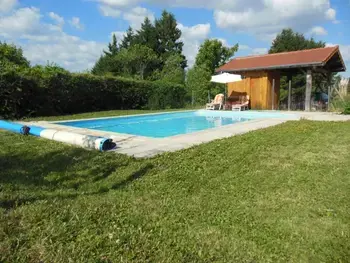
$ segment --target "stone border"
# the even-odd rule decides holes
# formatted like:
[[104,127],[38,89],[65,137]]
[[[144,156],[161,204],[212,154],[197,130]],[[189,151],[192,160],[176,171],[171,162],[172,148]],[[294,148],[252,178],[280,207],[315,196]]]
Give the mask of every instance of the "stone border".
[[[192,133],[178,135],[170,137],[160,138],[155,138],[110,132],[59,125],[60,122],[78,121],[80,120],[68,120],[56,122],[47,122],[43,121],[35,122],[21,122],[26,124],[36,125],[45,128],[50,128],[65,131],[69,131],[82,134],[105,137],[111,138],[117,145],[116,149],[112,150],[113,152],[124,154],[138,158],[149,158],[165,152],[172,152],[192,147],[193,146],[219,139],[225,138],[281,124],[287,121],[304,119],[322,121],[350,121],[350,116],[342,115],[331,113],[301,112],[269,111],[261,111],[259,112],[286,114],[286,118],[265,118],[242,122],[204,130]],[[126,116],[142,116],[159,114],[178,113],[176,112],[164,112],[160,113],[155,113],[131,115]],[[107,119],[115,117],[103,117],[105,118],[83,119],[84,120]],[[188,112],[186,111],[177,111],[180,112]],[[125,116],[116,116],[118,117],[126,117]]]

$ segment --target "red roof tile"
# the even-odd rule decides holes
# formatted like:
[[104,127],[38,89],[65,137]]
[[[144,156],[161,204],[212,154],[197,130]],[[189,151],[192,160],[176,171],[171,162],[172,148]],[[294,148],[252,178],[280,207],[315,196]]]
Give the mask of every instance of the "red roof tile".
[[[235,58],[215,71],[219,72],[224,71],[231,72],[248,71],[270,69],[295,68],[299,67],[316,66],[324,66],[324,64],[338,52],[341,60],[341,57],[338,45],[333,47],[319,48],[299,51],[287,52],[254,56],[242,57]],[[344,62],[342,62],[344,69],[345,70]]]

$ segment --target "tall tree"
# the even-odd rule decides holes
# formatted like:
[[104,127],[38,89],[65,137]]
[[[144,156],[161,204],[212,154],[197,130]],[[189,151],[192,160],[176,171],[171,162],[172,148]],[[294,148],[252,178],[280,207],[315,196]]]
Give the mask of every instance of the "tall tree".
[[196,102],[201,104],[207,100],[208,96],[209,91],[212,97],[215,93],[219,92],[220,86],[210,83],[210,77],[214,74],[216,69],[227,62],[232,57],[238,49],[238,43],[232,47],[225,47],[220,40],[213,39],[211,40],[207,40],[202,44],[196,57],[195,64],[193,68],[189,70],[187,77],[186,85],[188,90],[189,96],[195,96]]
[[[282,30],[282,32],[278,34],[273,42],[271,47],[269,51],[270,54],[275,53],[288,52],[292,51],[296,51],[315,48],[320,48],[325,47],[325,42],[321,41],[316,41],[312,38],[308,39],[302,34],[295,32],[292,29],[288,28]],[[306,79],[304,74],[297,74],[293,76],[293,82],[292,97],[295,102],[300,102],[304,101],[305,87],[306,83]],[[280,101],[283,105],[287,103],[288,95],[288,82],[286,76],[281,76],[280,95]],[[326,92],[324,83],[325,79],[319,74],[315,74],[313,85],[314,83],[313,91],[317,91],[315,90]]]
[[139,29],[135,37],[135,41],[136,43],[141,45],[146,46],[155,51],[157,50],[157,35],[155,27],[152,23],[148,17],[145,17],[144,21],[141,25],[140,31]]
[[104,51],[105,55],[114,56],[119,52],[119,48],[117,38],[115,34],[113,34],[112,38],[112,42],[108,44],[108,51]]
[[164,10],[160,19],[156,19],[155,24],[157,35],[158,43],[157,52],[164,63],[171,54],[178,54],[183,57],[181,62],[182,68],[187,68],[187,63],[186,59],[182,53],[184,43],[181,40],[181,30],[177,26],[177,22],[174,15]]
[[131,26],[129,26],[128,30],[127,30],[125,35],[121,42],[120,47],[126,49],[133,45],[135,43],[135,39],[136,37],[134,32]]
[[0,42],[0,64],[4,66],[5,65],[14,65],[22,67],[29,67],[30,65],[29,61],[24,57],[22,49],[10,44]]
[[115,34],[114,35],[113,33],[112,40],[108,45],[108,50],[103,50],[103,54],[96,62],[94,66],[91,71],[92,74],[99,75],[107,75],[105,74],[117,75],[121,72],[120,68],[120,64],[115,58],[118,54],[120,52],[120,48]]

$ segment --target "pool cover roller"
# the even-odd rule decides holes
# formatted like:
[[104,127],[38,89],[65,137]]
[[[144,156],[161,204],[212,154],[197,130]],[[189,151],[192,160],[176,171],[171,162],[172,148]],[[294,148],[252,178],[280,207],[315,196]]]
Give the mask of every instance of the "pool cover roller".
[[31,135],[40,137],[61,142],[75,145],[80,146],[86,148],[95,149],[101,151],[106,151],[114,148],[115,145],[112,141],[112,139],[106,138],[87,135],[78,134],[73,132],[61,131],[54,129],[48,129],[40,127],[30,125],[29,127],[25,125],[6,121],[0,120],[0,129],[2,129],[25,135]]

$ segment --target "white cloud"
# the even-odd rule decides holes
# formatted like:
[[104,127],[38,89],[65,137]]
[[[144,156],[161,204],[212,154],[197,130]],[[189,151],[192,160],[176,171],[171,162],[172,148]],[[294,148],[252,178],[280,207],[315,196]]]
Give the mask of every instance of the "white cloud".
[[0,0],[0,13],[5,13],[11,11],[18,3],[18,1],[16,0]]
[[141,24],[144,20],[146,16],[147,17],[152,21],[156,20],[155,19],[153,12],[152,12],[145,8],[141,7],[135,7],[123,13],[123,19],[129,22],[130,26],[135,29],[139,29],[141,25]]
[[247,50],[251,49],[248,45],[240,44],[239,45],[239,50]]
[[[214,17],[217,27],[234,31],[240,31],[252,33],[263,39],[270,40],[272,36],[285,27],[291,27],[299,31],[306,32],[310,30],[314,25],[327,19],[336,22],[336,10],[331,7],[330,0],[233,0],[218,0],[214,1],[190,0],[145,0],[146,3],[158,5],[165,7],[170,7],[206,8],[214,11]],[[96,0],[101,4],[110,8],[118,9],[125,13],[127,8],[130,8],[140,3],[140,0]]]
[[327,35],[328,33],[323,27],[319,26],[316,26],[312,28],[309,33],[313,35]]
[[[103,13],[115,16],[120,15],[120,13],[126,13],[133,7],[141,3],[145,3],[159,6],[164,8],[169,7],[204,8],[214,11],[214,19],[218,28],[226,29],[235,32],[243,32],[252,34],[265,41],[271,41],[283,28],[290,27],[297,31],[305,33],[310,31],[316,24],[329,20],[335,23],[339,23],[336,19],[336,10],[331,7],[330,0],[214,0],[205,1],[201,0],[121,0],[94,0],[104,6],[109,8]],[[116,13],[113,15],[112,9]]]
[[63,33],[54,39],[52,39],[48,42],[34,42],[23,45],[24,54],[28,59],[36,64],[46,64],[48,61],[57,63],[60,65],[73,71],[82,71],[89,68],[92,68],[95,62],[101,54],[105,44],[92,41],[86,41],[74,36],[71,36],[65,33]]
[[111,7],[107,5],[102,5],[100,6],[99,7],[100,11],[102,15],[109,17],[119,17],[121,14],[122,13],[121,10]]
[[256,4],[256,0],[215,0],[209,0],[205,1],[201,0],[93,0],[98,2],[102,5],[106,5],[119,8],[132,7],[137,5],[143,2],[156,5],[159,5],[163,7],[179,7],[196,8],[215,9],[232,10],[238,8],[242,8],[248,4]]
[[26,33],[34,33],[37,31],[40,21],[41,16],[39,9],[35,8],[22,8],[13,12],[11,15],[7,16],[0,17],[0,35],[6,38],[10,38],[14,36],[20,36]]
[[120,8],[123,7],[128,7],[133,6],[142,1],[138,0],[95,0],[98,2],[102,5],[107,6]]
[[[271,39],[270,36],[274,35],[282,29],[286,27],[291,27],[297,31],[306,32],[312,28],[315,23],[323,21],[326,19],[332,20],[336,20],[336,13],[334,9],[330,8],[330,4],[329,0],[311,0],[307,1],[301,0],[255,0],[261,4],[259,9],[252,5],[247,5],[245,9],[232,11],[224,10],[214,10],[214,18],[218,27],[220,28],[243,32],[248,32],[256,35],[260,38]],[[320,31],[317,33],[325,33]]]
[[148,17],[151,21],[155,21],[154,13],[147,9],[142,7],[138,6],[131,8],[123,8],[122,2],[109,0],[104,0],[103,3],[111,2],[110,3],[110,5],[104,4],[99,6],[100,11],[102,15],[110,17],[120,17],[128,22],[130,26],[137,30],[141,27],[142,22],[144,21],[145,17]]
[[123,39],[126,34],[126,32],[124,31],[114,31],[110,33],[110,39],[112,40],[113,35],[115,35],[117,39],[118,43],[120,43],[122,39]]
[[62,27],[64,24],[64,18],[53,12],[50,12],[49,15],[50,18],[54,20],[57,24],[58,26]]
[[[63,32],[61,27],[56,24],[45,23],[41,19],[43,16],[38,8],[20,8],[8,15],[0,17],[0,36],[13,43],[23,48],[24,55],[30,60],[32,64],[46,64],[47,61],[54,62],[73,71],[81,71],[92,67],[97,59],[101,55],[102,51],[106,44],[93,41],[87,41]],[[57,22],[59,20],[52,18]],[[52,15],[49,17],[57,17]]]
[[252,54],[260,55],[263,54],[267,54],[268,52],[268,48],[253,48],[252,50]]
[[73,27],[79,30],[83,30],[84,29],[84,25],[81,23],[80,18],[77,17],[73,17],[69,22]]
[[329,8],[325,13],[326,19],[331,20],[335,20],[336,18],[336,10],[332,8]]
[[189,27],[185,26],[180,23],[179,23],[177,27],[182,31],[182,37],[185,39],[191,39],[202,40],[208,37],[209,33],[210,33],[211,27],[209,23],[205,24],[199,24]]
[[239,47],[239,51],[245,50],[246,51],[250,54],[252,55],[256,55],[267,54],[268,52],[268,48],[264,47],[253,48],[247,45],[242,44],[242,46],[240,43]]
[[183,52],[187,59],[189,68],[190,67],[192,67],[195,61],[196,56],[198,52],[201,42],[209,36],[211,28],[210,24],[199,24],[192,26],[188,27],[181,24],[178,24],[178,28],[182,31],[182,35],[181,39],[184,43]]

